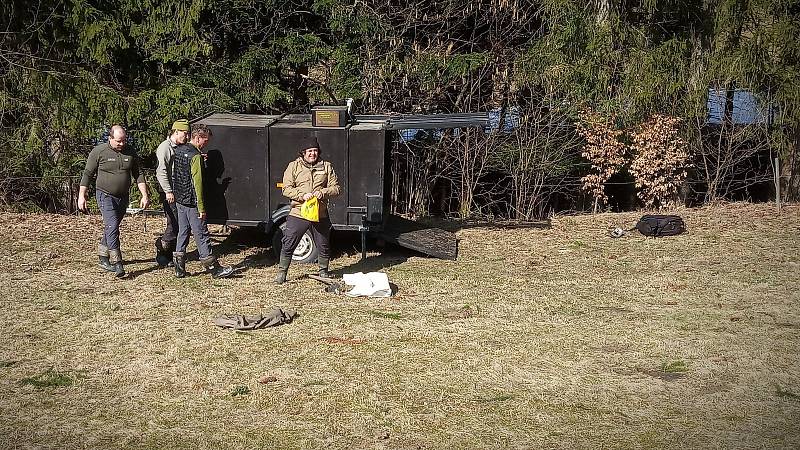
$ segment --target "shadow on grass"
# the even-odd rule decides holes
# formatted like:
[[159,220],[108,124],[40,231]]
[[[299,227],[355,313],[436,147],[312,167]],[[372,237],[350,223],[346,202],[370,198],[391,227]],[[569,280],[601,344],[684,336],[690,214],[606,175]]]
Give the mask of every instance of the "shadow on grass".
[[454,219],[450,220],[435,218],[424,218],[417,221],[424,225],[441,228],[447,231],[454,232],[461,230],[475,228],[481,228],[497,230],[532,229],[551,229],[551,220],[529,221],[501,221]]
[[[239,228],[233,230],[220,242],[213,243],[213,253],[219,257],[238,254],[249,248],[258,248],[258,252],[246,256],[239,262],[231,265],[241,272],[252,268],[269,267],[276,265],[278,261],[271,246],[271,240],[263,233],[253,228]],[[370,235],[367,241],[367,251],[371,252],[380,251],[380,255],[371,255],[353,264],[331,271],[339,276],[346,273],[367,272],[374,272],[403,263],[411,256],[426,256],[421,253],[389,243],[376,244],[382,240]],[[347,256],[359,255],[361,251],[361,238],[358,232],[334,230],[331,235],[331,246],[332,260]],[[197,249],[187,252],[187,261],[198,259]],[[526,227],[533,225],[527,223]]]
[[411,256],[423,256],[412,250],[405,249],[401,247],[391,246],[387,245],[379,255],[370,255],[363,259],[360,259],[356,262],[330,271],[339,277],[345,274],[377,272],[383,269],[401,264],[407,261]]
[[[265,234],[255,229],[249,228],[236,228],[231,230],[230,234],[224,235],[224,239],[220,242],[216,242],[212,239],[212,254],[218,258],[229,255],[236,255],[250,248],[261,248],[257,253],[245,256],[240,262],[231,264],[237,274],[253,268],[274,266],[278,261],[273,255],[270,248],[266,248],[268,240]],[[192,261],[199,260],[199,255],[196,248],[186,253],[186,261]],[[211,234],[211,238],[222,236],[217,234]],[[230,278],[236,278],[239,276],[234,276]]]
[[125,265],[126,264],[138,264],[151,262],[155,264],[155,256],[153,256],[153,258],[144,259],[124,260]]
[[[155,263],[152,264],[152,265],[145,268],[127,272],[126,279],[133,279],[144,274],[152,272],[158,270],[164,270],[168,271],[174,275],[174,268],[170,267],[162,267]],[[134,263],[135,262],[131,262],[127,264]],[[144,262],[151,261],[148,260]]]

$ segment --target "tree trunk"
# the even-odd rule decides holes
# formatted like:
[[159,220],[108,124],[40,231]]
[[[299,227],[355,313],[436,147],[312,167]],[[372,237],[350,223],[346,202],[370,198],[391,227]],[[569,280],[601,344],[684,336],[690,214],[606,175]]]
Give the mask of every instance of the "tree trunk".
[[788,151],[782,159],[780,176],[782,177],[781,181],[781,193],[784,201],[800,201],[800,126],[794,126],[791,134]]

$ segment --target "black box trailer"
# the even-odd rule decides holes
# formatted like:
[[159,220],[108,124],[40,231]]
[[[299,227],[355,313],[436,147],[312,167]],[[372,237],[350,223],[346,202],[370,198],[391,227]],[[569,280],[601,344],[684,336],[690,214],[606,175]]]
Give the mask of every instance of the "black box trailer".
[[[489,121],[486,113],[469,114],[358,116],[342,120],[326,109],[326,116],[298,115],[271,116],[267,115],[215,113],[192,122],[206,124],[214,134],[204,150],[206,154],[206,201],[209,223],[257,228],[272,237],[273,249],[280,249],[281,228],[290,210],[288,199],[282,195],[282,177],[288,163],[298,157],[297,142],[310,135],[315,135],[320,145],[323,159],[330,161],[336,170],[343,194],[329,200],[329,216],[335,229],[362,232],[362,255],[366,233],[373,233],[398,244],[436,257],[455,259],[457,250],[455,236],[442,230],[423,227],[412,222],[389,214],[391,176],[390,167],[391,133],[402,129],[438,129],[476,126],[485,127]],[[317,252],[308,233],[295,252],[294,259],[300,262],[314,262]]]

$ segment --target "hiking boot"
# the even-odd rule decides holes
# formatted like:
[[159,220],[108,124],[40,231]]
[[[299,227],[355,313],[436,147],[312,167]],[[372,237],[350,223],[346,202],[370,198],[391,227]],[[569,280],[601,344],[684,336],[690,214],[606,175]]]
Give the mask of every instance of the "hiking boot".
[[160,236],[155,243],[156,251],[156,255],[155,260],[158,265],[163,268],[168,267],[173,264],[173,256],[172,254],[175,249],[175,242],[170,242],[165,245]]
[[113,267],[116,278],[123,278],[126,274],[122,261],[122,257],[121,252],[118,248],[113,250],[109,250],[109,262]]
[[334,278],[333,274],[329,272],[328,268],[329,266],[329,258],[324,258],[318,257],[319,272],[318,273],[319,276],[325,278]]
[[208,257],[201,259],[201,263],[203,264],[206,269],[206,271],[212,274],[212,278],[226,278],[234,273],[233,267],[227,266],[221,266],[213,255],[208,256]]
[[279,269],[277,274],[273,281],[277,284],[282,284],[286,282],[289,267],[291,262],[291,258],[281,254],[278,266]]
[[108,256],[98,256],[99,260],[98,265],[103,269],[106,271],[111,272],[115,272],[116,270],[114,266],[110,263],[109,258]]
[[273,280],[275,284],[282,284],[286,282],[287,278],[287,271],[281,270],[280,269]]
[[182,278],[186,276],[185,263],[185,252],[173,252],[173,262],[175,269],[175,274],[177,278]]
[[111,272],[115,272],[114,266],[110,263],[109,258],[109,251],[107,247],[99,243],[98,250],[99,266],[106,271]]

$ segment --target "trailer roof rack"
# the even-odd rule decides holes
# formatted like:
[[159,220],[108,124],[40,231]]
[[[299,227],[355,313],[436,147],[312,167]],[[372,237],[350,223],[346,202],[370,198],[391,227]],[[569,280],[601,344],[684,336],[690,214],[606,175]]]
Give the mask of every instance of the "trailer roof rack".
[[[366,124],[380,124],[385,130],[434,129],[470,127],[485,127],[489,125],[489,118],[487,113],[456,113],[450,114],[415,115],[408,114],[386,115],[355,115],[355,122]],[[201,118],[202,122],[208,125],[258,127],[269,127],[277,122],[286,123],[300,123],[310,121],[310,115],[304,114],[289,114],[280,116],[274,115],[224,113],[214,113]]]
[[358,122],[384,122],[386,130],[425,129],[460,128],[463,127],[484,127],[488,126],[488,113],[465,113],[443,114],[419,115],[356,115],[354,119]]

